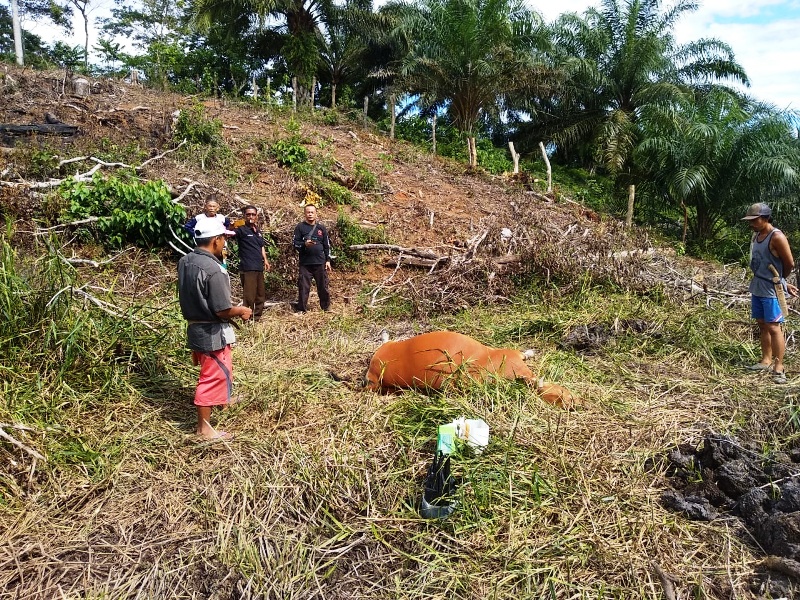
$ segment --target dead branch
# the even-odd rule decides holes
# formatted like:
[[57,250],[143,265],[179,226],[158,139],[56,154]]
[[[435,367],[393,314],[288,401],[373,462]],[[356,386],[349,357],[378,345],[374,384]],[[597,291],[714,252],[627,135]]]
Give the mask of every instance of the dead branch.
[[4,439],[13,445],[23,450],[36,459],[44,461],[46,460],[45,457],[35,450],[26,445],[19,441],[9,434],[0,426],[0,438]]
[[[113,168],[117,167],[122,168],[129,168],[139,172],[146,166],[152,162],[159,160],[171,153],[176,151],[188,142],[184,139],[179,145],[174,148],[164,152],[145,161],[137,166],[129,165],[125,163],[117,162],[110,163],[92,156],[76,157],[71,159],[67,159],[59,163],[59,167],[70,163],[84,161],[92,161],[96,163],[94,167],[83,173],[76,174],[73,178],[75,181],[84,182],[90,181],[95,173],[103,167]],[[52,179],[45,182],[16,182],[0,181],[0,185],[11,187],[27,187],[31,189],[44,189],[57,187],[63,183],[65,179]]]
[[180,195],[173,199],[173,203],[179,204],[186,197],[193,187],[198,186],[204,186],[204,184],[200,182],[196,181],[191,181]]
[[429,250],[413,248],[407,248],[400,246],[388,244],[362,244],[358,245],[351,245],[349,248],[353,250],[380,250],[394,252],[398,252],[426,259],[437,260],[448,257],[443,257]]
[[49,232],[57,229],[80,225],[95,222],[101,219],[99,217],[93,216],[85,219],[80,220],[67,223],[59,224],[51,227],[38,229],[35,233],[35,235],[45,235]]
[[[103,301],[88,292],[81,287],[80,288],[72,287],[71,291],[84,297],[103,311],[112,316],[122,319],[127,319],[128,317],[119,311],[120,309],[114,305]],[[143,321],[137,321],[139,323],[152,331],[156,332],[156,329]]]
[[663,589],[666,600],[676,600],[675,588],[673,582],[677,579],[672,575],[665,573],[657,563],[654,561],[650,564],[660,581]]
[[787,558],[775,556],[768,556],[762,561],[762,565],[772,570],[782,573],[800,581],[800,562]]
[[375,288],[371,294],[371,299],[370,306],[374,306],[376,302],[377,295],[381,289],[383,289],[388,283],[392,281],[398,270],[401,264],[401,260],[403,256],[402,252],[401,252],[394,270],[391,275],[382,282]]

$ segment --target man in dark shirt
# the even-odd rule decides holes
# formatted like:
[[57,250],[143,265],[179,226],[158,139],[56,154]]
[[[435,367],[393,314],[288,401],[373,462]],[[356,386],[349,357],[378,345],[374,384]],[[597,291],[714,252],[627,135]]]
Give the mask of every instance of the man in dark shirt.
[[299,252],[299,272],[298,285],[299,295],[296,311],[301,312],[306,312],[312,277],[316,283],[320,304],[323,311],[327,311],[330,306],[330,297],[328,289],[328,274],[331,270],[330,240],[326,228],[317,222],[317,211],[315,205],[305,205],[304,212],[305,220],[299,223],[294,230],[293,243],[294,248]]
[[210,425],[212,407],[229,404],[231,400],[232,374],[231,344],[237,340],[229,320],[234,317],[240,317],[244,320],[251,318],[252,310],[245,306],[232,306],[228,273],[221,261],[227,233],[223,224],[215,219],[206,219],[196,225],[195,230],[197,248],[179,260],[178,271],[179,301],[183,316],[188,321],[187,338],[189,347],[193,352],[193,363],[201,366],[194,402],[197,408],[197,420],[196,435],[206,439],[225,439],[231,436],[215,429]]
[[266,244],[258,225],[258,213],[255,206],[249,205],[243,209],[245,224],[236,229],[236,240],[238,244],[240,277],[243,290],[243,304],[253,310],[253,319],[256,323],[261,319],[266,298],[265,291],[264,272],[270,270],[270,264],[267,257],[265,248]]

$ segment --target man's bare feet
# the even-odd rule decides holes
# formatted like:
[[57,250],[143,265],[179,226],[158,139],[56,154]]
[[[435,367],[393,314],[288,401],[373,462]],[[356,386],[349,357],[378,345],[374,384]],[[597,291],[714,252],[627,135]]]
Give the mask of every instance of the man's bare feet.
[[204,432],[196,431],[196,435],[201,439],[205,441],[228,441],[235,437],[231,433],[220,430],[215,430],[213,429],[208,432]]

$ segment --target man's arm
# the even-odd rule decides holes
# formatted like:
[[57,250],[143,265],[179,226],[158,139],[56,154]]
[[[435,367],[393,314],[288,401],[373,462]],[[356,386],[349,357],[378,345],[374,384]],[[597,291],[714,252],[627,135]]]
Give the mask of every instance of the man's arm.
[[261,252],[264,264],[265,270],[269,271],[271,267],[270,263],[267,257],[264,244],[263,246],[262,244],[261,251]]
[[252,310],[248,307],[244,306],[236,306],[225,310],[214,313],[221,319],[226,321],[238,316],[242,318],[242,320],[249,320],[252,314]]
[[794,268],[794,261],[788,240],[782,232],[778,231],[771,238],[770,249],[774,255],[780,259],[782,264],[782,272],[781,274],[784,278],[791,274]]
[[325,261],[325,268],[327,271],[331,271],[330,252],[330,240],[328,232],[326,227],[322,226],[323,230],[323,250]]
[[303,236],[301,230],[301,226],[299,223],[294,230],[293,243],[294,248],[299,252],[303,248],[304,244]]

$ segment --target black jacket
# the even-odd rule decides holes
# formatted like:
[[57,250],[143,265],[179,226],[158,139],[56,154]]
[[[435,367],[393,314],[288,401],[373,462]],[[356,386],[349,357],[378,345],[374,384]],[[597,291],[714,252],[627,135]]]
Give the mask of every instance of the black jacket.
[[[299,260],[300,264],[305,266],[320,265],[330,261],[330,239],[326,228],[321,224],[317,222],[312,226],[303,220],[296,227],[294,231],[293,242],[293,246],[299,253]],[[316,241],[315,245],[308,247],[305,246],[305,241],[309,239]]]

